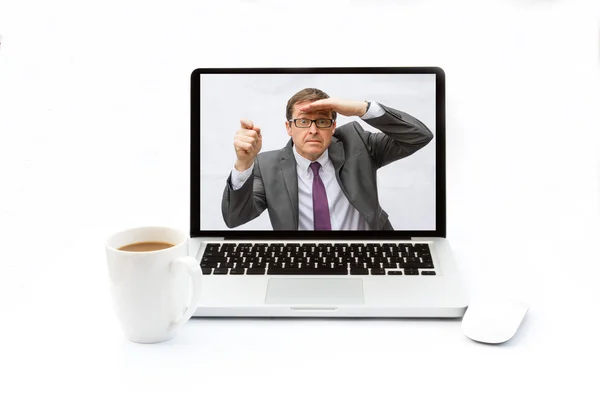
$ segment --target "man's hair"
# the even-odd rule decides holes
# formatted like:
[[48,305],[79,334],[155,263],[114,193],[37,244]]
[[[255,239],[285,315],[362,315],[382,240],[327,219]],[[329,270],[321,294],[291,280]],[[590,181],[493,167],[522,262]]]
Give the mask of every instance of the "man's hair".
[[[289,99],[286,108],[286,120],[291,120],[293,112],[293,106],[298,103],[309,101],[313,101],[330,98],[330,96],[321,90],[316,88],[305,88],[294,95]],[[332,117],[335,121],[337,113],[333,110]]]

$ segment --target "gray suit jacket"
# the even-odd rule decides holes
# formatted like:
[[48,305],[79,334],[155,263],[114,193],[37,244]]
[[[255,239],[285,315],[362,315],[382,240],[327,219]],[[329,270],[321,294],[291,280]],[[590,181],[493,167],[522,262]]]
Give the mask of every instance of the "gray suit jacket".
[[[337,127],[328,150],[330,159],[335,169],[336,178],[343,192],[349,201],[366,220],[371,230],[393,230],[387,214],[379,205],[376,174],[379,168],[410,155],[427,145],[433,138],[431,131],[422,123],[415,118],[405,113],[380,104],[386,113],[381,116],[365,120],[370,125],[384,132],[368,132],[356,121]],[[225,223],[230,228],[236,227],[254,219],[267,209],[274,230],[298,230],[298,179],[296,169],[296,162],[292,152],[292,139],[283,149],[259,153],[255,159],[253,173],[239,190],[232,190],[230,175],[227,181],[222,200],[222,212]]]

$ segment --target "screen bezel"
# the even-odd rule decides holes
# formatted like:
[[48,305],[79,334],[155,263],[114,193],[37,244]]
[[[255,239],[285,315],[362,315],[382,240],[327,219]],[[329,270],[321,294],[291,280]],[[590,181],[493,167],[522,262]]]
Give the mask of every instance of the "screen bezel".
[[[312,68],[196,68],[191,75],[191,115],[190,134],[191,138],[190,161],[190,237],[215,237],[229,239],[292,239],[307,240],[362,239],[409,239],[413,237],[446,237],[446,189],[445,146],[445,72],[439,67],[316,67]],[[358,231],[290,231],[206,230],[202,231],[200,223],[200,158],[201,154],[200,143],[200,94],[201,78],[202,74],[436,74],[436,130],[434,134],[436,139],[436,230]]]

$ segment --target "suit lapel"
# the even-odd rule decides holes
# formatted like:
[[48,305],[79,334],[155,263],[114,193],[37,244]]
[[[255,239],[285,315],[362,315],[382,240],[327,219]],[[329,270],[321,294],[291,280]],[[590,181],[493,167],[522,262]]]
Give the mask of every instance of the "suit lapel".
[[341,141],[334,137],[332,137],[332,141],[328,149],[328,154],[330,158],[335,169],[335,173],[338,181],[341,186],[341,182],[339,176],[339,172],[344,164],[345,160],[345,152]]
[[341,179],[340,175],[340,171],[343,166],[345,162],[345,153],[342,142],[334,136],[330,145],[328,149],[328,154],[331,161],[334,167],[336,179],[342,191],[348,200],[352,203],[352,200],[347,191]]
[[299,212],[298,207],[298,180],[295,159],[292,152],[292,141],[291,138],[286,147],[281,150],[279,156],[280,164],[280,168],[283,176],[283,180],[292,205],[292,212],[295,229],[296,231],[298,227]]
[[[345,151],[343,147],[343,143],[334,136],[329,148],[329,156],[335,169],[336,178],[342,191],[351,205],[357,209],[368,221],[372,221],[373,213],[369,211],[369,207],[366,201],[366,196],[356,195],[349,193],[340,176],[340,171],[346,162]],[[351,185],[354,189],[356,191],[356,185]]]

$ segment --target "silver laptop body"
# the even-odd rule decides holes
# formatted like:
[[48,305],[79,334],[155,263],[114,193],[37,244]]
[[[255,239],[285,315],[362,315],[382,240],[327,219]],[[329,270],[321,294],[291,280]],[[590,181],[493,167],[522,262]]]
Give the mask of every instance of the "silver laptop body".
[[[445,185],[445,73],[438,67],[334,68],[195,69],[191,76],[191,157],[190,254],[200,262],[204,272],[201,302],[194,317],[419,317],[452,318],[463,317],[468,302],[446,234]],[[235,160],[232,140],[241,118],[260,118],[283,111],[282,99],[286,100],[297,90],[318,85],[342,92],[340,96],[362,99],[378,95],[382,104],[394,103],[395,93],[403,93],[397,102],[406,104],[405,109],[415,103],[413,114],[422,109],[434,114],[419,116],[428,121],[435,138],[427,152],[412,160],[386,166],[377,177],[381,202],[387,201],[386,210],[391,219],[395,216],[394,230],[328,231],[272,230],[266,209],[260,217],[236,228],[226,228],[221,207],[228,176]],[[263,126],[263,138],[276,138],[273,148],[281,148],[286,138],[284,123],[278,113],[277,124]],[[400,190],[384,183],[396,176],[405,176],[406,183]],[[305,257],[312,257],[305,267],[320,268],[313,274],[301,265]],[[335,268],[336,274],[324,272],[322,262]],[[244,96],[257,99],[253,102],[243,101]],[[397,193],[405,193],[397,203]],[[431,171],[433,178],[422,178]],[[239,102],[226,100],[242,97]],[[245,90],[251,93],[237,96]]]

